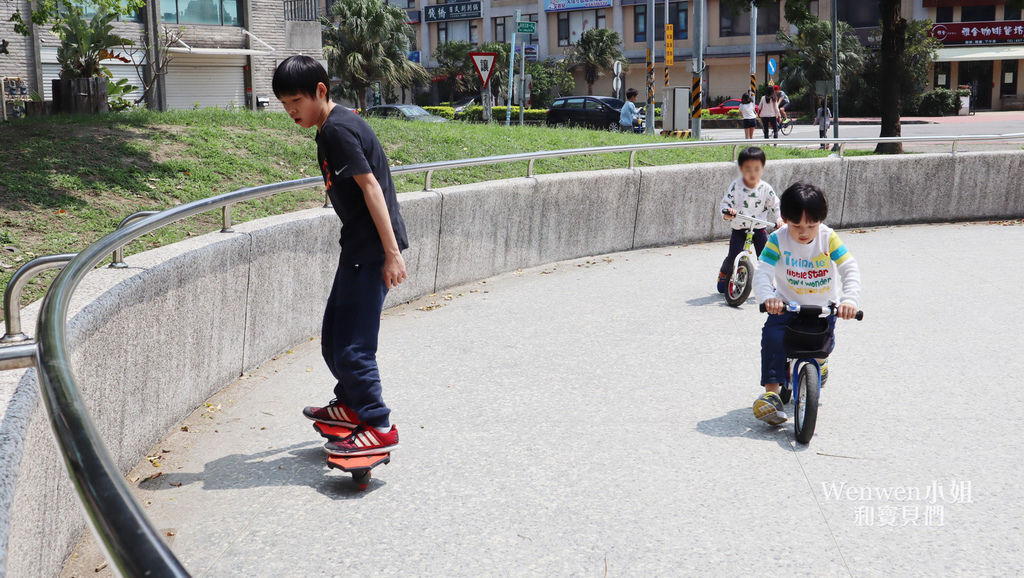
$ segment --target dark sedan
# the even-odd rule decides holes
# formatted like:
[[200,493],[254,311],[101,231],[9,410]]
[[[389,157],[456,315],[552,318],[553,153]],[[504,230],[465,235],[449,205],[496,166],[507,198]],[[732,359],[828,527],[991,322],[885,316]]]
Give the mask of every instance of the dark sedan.
[[621,108],[625,103],[621,100],[609,97],[589,96],[560,97],[554,101],[547,113],[546,121],[549,126],[570,125],[589,127],[597,129],[618,129]]

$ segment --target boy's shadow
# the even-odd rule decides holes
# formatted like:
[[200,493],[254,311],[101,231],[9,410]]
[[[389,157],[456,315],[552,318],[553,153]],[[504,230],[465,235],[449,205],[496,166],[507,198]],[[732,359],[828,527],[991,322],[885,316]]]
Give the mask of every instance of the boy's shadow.
[[140,483],[138,487],[148,490],[163,490],[201,482],[203,490],[222,490],[280,486],[307,486],[332,499],[358,499],[385,485],[385,481],[372,477],[367,491],[359,491],[349,473],[331,470],[326,464],[327,456],[318,442],[303,442],[286,447],[270,449],[252,454],[231,454],[206,463],[202,472],[186,472],[182,471],[166,472],[158,478]]
[[[755,440],[774,441],[782,448],[789,451],[803,451],[808,447],[801,444],[796,444],[792,429],[792,419],[779,426],[772,426],[755,419],[749,406],[732,410],[722,416],[698,422],[695,429],[700,433],[713,437],[741,437]],[[787,404],[787,413],[792,413],[792,406]]]

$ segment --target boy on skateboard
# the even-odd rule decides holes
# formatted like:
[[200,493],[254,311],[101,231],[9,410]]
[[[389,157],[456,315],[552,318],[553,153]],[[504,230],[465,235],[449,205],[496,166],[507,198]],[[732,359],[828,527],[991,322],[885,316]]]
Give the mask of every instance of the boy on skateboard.
[[333,401],[322,407],[306,407],[302,413],[311,420],[354,429],[348,437],[325,444],[326,452],[337,457],[386,453],[398,445],[398,429],[389,422],[390,410],[383,400],[376,355],[381,314],[386,293],[407,278],[405,263],[400,252],[409,246],[387,158],[376,135],[366,122],[353,111],[331,101],[329,95],[330,83],[326,70],[312,57],[297,55],[286,59],[275,69],[272,84],[275,95],[295,122],[304,128],[317,127],[318,161],[329,197],[342,223],[340,244],[342,252],[323,320],[322,337],[322,355],[337,382]]

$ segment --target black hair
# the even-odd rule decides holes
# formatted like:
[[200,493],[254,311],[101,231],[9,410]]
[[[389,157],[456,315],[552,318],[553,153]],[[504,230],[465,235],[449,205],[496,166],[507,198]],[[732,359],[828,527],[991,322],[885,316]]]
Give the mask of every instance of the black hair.
[[626,93],[626,98],[629,99],[633,97],[638,95],[638,91],[634,88],[629,88]]
[[744,93],[741,98],[741,102],[744,104],[748,104],[751,102],[751,98],[749,94],[750,93]]
[[747,147],[740,152],[738,158],[738,164],[741,168],[745,162],[752,161],[759,161],[763,167],[766,163],[766,156],[763,150],[758,147]]
[[812,222],[824,222],[828,214],[827,201],[823,192],[816,185],[798,181],[785,190],[781,197],[780,203],[781,215],[787,221],[795,223],[801,222],[805,215]]
[[304,94],[313,99],[317,99],[317,87],[319,83],[323,83],[330,93],[330,81],[327,73],[323,66],[313,58],[303,55],[293,55],[279,64],[274,73],[272,81],[272,88],[276,97],[280,99],[283,96],[298,94]]

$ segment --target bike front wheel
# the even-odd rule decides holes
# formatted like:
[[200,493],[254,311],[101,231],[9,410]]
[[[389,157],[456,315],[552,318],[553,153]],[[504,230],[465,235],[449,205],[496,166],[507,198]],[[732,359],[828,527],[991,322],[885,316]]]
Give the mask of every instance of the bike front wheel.
[[783,135],[787,136],[792,133],[794,123],[792,121],[788,121],[783,123],[781,127],[780,131]]
[[803,363],[799,371],[797,391],[794,401],[794,426],[796,439],[799,443],[808,444],[813,436],[816,424],[820,387],[820,378],[818,368],[812,363]]
[[754,269],[753,263],[745,257],[740,259],[736,269],[730,279],[727,289],[726,298],[729,305],[734,307],[738,307],[744,303],[749,297],[752,288]]

